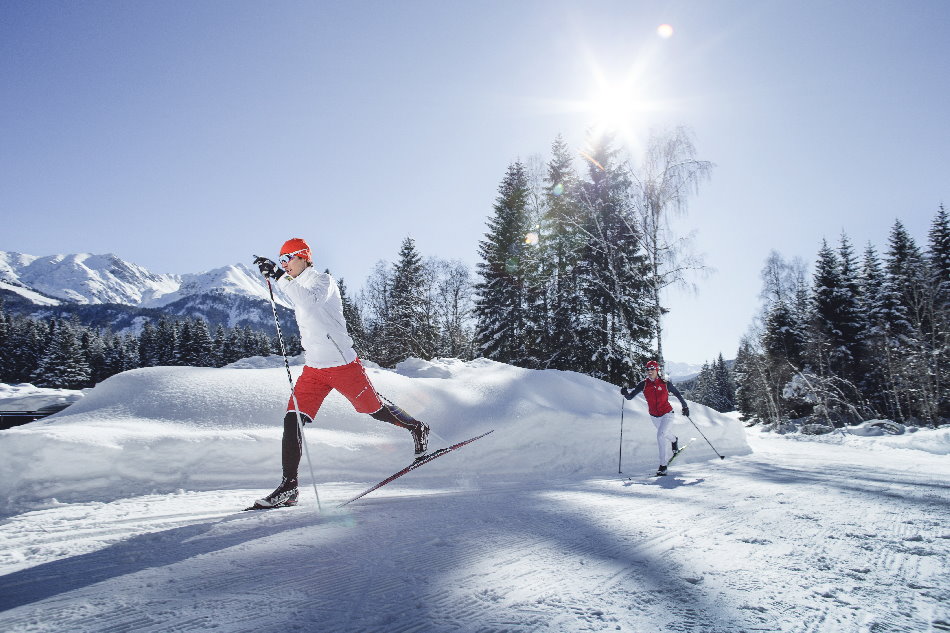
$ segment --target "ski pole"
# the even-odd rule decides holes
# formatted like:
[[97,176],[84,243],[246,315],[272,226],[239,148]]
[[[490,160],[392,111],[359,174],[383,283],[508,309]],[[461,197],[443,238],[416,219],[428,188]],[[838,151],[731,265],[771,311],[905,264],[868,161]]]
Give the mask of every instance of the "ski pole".
[[703,437],[720,459],[724,459],[724,456],[719,453],[705,435],[692,419],[687,414],[687,418],[696,429]]
[[619,446],[618,469],[618,474],[622,474],[622,444],[623,428],[624,418],[625,398],[622,399],[621,410],[620,439]]
[[291,395],[294,405],[298,429],[301,435],[301,440],[307,460],[317,504],[318,512],[322,514],[322,509],[317,488],[316,481],[308,446],[304,436],[304,428],[296,398],[292,374],[289,366],[289,362],[276,308],[276,303],[274,297],[273,288],[269,278],[265,278],[269,292],[269,296],[276,327],[279,343],[290,385]]

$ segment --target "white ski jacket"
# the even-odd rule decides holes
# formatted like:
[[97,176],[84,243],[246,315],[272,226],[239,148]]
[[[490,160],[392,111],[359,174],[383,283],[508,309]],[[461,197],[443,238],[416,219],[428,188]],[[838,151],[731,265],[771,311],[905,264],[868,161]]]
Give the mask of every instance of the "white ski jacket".
[[306,365],[315,368],[329,368],[348,364],[357,358],[352,340],[347,331],[339,288],[336,282],[329,274],[318,272],[310,265],[296,279],[288,274],[280,276],[277,286],[290,300],[294,306],[296,320],[300,331],[302,345],[305,351]]

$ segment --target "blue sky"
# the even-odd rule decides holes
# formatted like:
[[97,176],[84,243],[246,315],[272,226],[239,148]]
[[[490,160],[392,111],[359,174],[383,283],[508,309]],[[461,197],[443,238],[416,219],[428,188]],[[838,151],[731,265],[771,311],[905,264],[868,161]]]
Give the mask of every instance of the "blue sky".
[[[394,260],[403,237],[413,236],[421,253],[473,263],[504,170],[515,160],[546,159],[558,133],[580,150],[599,112],[585,106],[604,88],[634,79],[625,135],[635,161],[652,127],[686,125],[694,131],[698,157],[716,163],[712,177],[691,200],[689,214],[674,221],[680,233],[696,231],[695,246],[717,272],[699,282],[698,294],[671,293],[664,346],[669,360],[701,362],[722,352],[731,358],[758,305],[759,272],[770,249],[812,262],[823,238],[835,242],[845,230],[860,253],[869,240],[882,250],[894,220],[900,218],[922,245],[938,204],[947,202],[950,183],[950,55],[946,35],[950,4],[943,1],[888,2],[422,2],[0,2],[0,250],[31,253],[111,252],[160,273],[197,272],[274,252],[290,236],[309,239],[319,260],[353,289],[361,285],[378,259]],[[656,28],[665,22],[674,28],[673,37],[660,38]]]

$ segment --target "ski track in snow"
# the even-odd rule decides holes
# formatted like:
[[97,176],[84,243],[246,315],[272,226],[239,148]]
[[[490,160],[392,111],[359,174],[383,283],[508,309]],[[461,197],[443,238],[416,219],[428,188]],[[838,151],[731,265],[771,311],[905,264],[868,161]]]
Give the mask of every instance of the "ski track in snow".
[[424,632],[620,631],[635,632],[858,631],[871,633],[950,631],[950,470],[945,456],[922,455],[916,467],[870,461],[860,449],[762,436],[750,439],[756,453],[723,461],[682,464],[667,479],[636,475],[542,483],[479,480],[479,484],[449,489],[437,478],[410,475],[339,512],[328,508],[361,490],[365,482],[321,485],[324,515],[317,515],[311,488],[302,488],[302,506],[277,511],[234,513],[262,491],[245,490],[145,496],[111,502],[60,505],[11,517],[0,525],[0,630],[10,633],[60,631],[132,632],[223,631],[230,633],[309,631]]

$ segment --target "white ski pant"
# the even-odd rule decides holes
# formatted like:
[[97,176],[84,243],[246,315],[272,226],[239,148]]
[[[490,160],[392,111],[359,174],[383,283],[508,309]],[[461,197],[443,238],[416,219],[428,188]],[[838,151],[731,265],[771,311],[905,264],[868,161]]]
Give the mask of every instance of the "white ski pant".
[[672,458],[672,442],[676,440],[677,436],[672,433],[670,429],[673,423],[675,416],[674,412],[670,411],[664,415],[657,417],[651,416],[653,423],[657,430],[657,440],[660,465],[665,465]]

